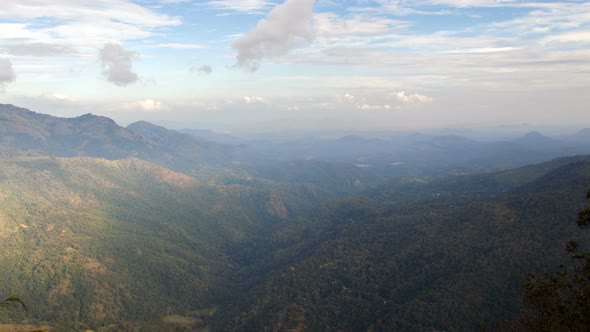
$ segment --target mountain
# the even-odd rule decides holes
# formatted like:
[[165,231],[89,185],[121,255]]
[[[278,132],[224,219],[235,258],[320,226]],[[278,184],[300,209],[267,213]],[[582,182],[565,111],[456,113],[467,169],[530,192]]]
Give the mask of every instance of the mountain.
[[179,130],[179,132],[191,135],[198,138],[209,141],[222,143],[229,144],[240,144],[242,140],[237,137],[228,134],[215,132],[210,130],[200,129],[192,129],[186,128]]
[[[328,194],[311,184],[283,183],[246,177],[226,183],[212,183],[139,159],[110,160],[85,157],[60,158],[34,155],[0,159],[0,256],[2,295],[19,295],[29,306],[29,322],[53,326],[59,330],[86,329],[165,331],[206,329],[235,331],[258,330],[469,330],[515,320],[524,312],[519,299],[519,283],[528,272],[551,269],[563,261],[562,246],[569,238],[589,242],[588,234],[578,232],[574,220],[590,181],[590,156],[565,158],[497,173],[461,175],[427,181],[397,180],[348,198],[317,205]],[[136,124],[151,142],[168,139],[171,144],[177,136],[147,124]],[[1,322],[22,321],[18,313],[0,312]]]
[[589,141],[590,139],[590,128],[584,128],[573,135],[574,137],[579,139]]
[[231,160],[231,156],[234,151],[232,147],[226,145],[202,141],[188,135],[179,133],[144,122],[134,124],[126,128],[119,126],[111,119],[105,117],[88,114],[74,118],[59,118],[48,115],[37,113],[11,105],[0,104],[0,145],[9,148],[28,151],[33,150],[56,156],[70,157],[75,156],[86,156],[110,159],[121,159],[129,157],[135,157],[160,163],[169,167],[181,170],[190,170],[201,164],[225,162]]
[[538,132],[533,131],[525,134],[525,135],[514,140],[514,142],[522,146],[534,149],[541,150],[566,148],[566,145],[562,142],[552,138],[545,136]]
[[552,160],[548,162],[533,164],[518,168],[497,172],[478,174],[468,174],[438,178],[427,181],[421,178],[405,177],[394,179],[384,185],[364,191],[366,195],[380,201],[409,199],[407,200],[428,199],[434,197],[455,197],[455,199],[463,198],[486,197],[517,191],[542,177],[566,166],[590,161],[590,155],[565,157]]
[[[30,313],[28,319],[53,325],[58,330],[79,330],[105,328],[120,331],[138,330],[149,331],[193,330],[207,325],[219,304],[217,297],[236,265],[232,257],[238,244],[249,240],[252,234],[264,234],[294,215],[299,215],[310,209],[317,199],[316,189],[308,186],[283,185],[269,182],[227,186],[206,184],[191,177],[139,159],[130,159],[114,161],[92,158],[19,157],[0,161],[0,275],[1,295],[18,295],[26,302]],[[11,311],[0,311],[0,322],[11,320]]]
[[585,128],[572,135],[566,136],[562,139],[569,144],[576,147],[578,151],[587,151],[590,147],[590,128]]
[[52,154],[66,156],[89,155],[114,159],[129,156],[129,152],[150,144],[146,139],[122,128],[109,118],[87,114],[76,118],[64,119],[36,113],[10,105],[0,105],[0,144],[5,146],[28,150],[37,150]]
[[[430,135],[408,132],[406,133],[397,133],[389,138],[367,138],[351,135],[335,139],[310,138],[272,142],[257,142],[250,147],[267,157],[261,159],[267,163],[262,166],[264,170],[277,166],[276,161],[321,161],[370,167],[384,180],[402,176],[444,176],[460,173],[477,173],[490,172],[518,167],[533,163],[537,163],[568,155],[590,153],[588,145],[569,141],[553,139],[536,132],[532,132],[516,139],[504,141],[489,141],[483,142],[456,135]],[[281,172],[280,168],[272,173]]]
[[[575,223],[576,213],[583,204],[590,182],[590,162],[586,156],[585,160],[560,160],[494,175],[495,180],[511,184],[490,189],[488,196],[466,195],[480,190],[481,181],[490,181],[489,174],[478,180],[477,174],[457,188],[465,194],[415,197],[411,200],[400,200],[393,196],[353,197],[320,207],[306,218],[286,226],[275,234],[265,250],[258,247],[258,256],[271,257],[264,265],[243,267],[235,276],[237,290],[232,293],[247,293],[218,312],[216,326],[221,330],[347,330],[462,331],[480,329],[522,329],[517,320],[526,312],[520,301],[520,283],[530,271],[555,269],[568,256],[563,250],[564,243],[575,238],[581,243],[590,243],[590,234],[580,232]],[[380,193],[396,191],[391,188],[381,188]],[[447,189],[452,192],[449,180]]]
[[239,148],[229,145],[203,140],[190,135],[172,130],[143,121],[140,121],[127,126],[127,129],[146,138],[152,142],[156,153],[148,160],[158,161],[165,165],[176,168],[185,169],[192,169],[200,163],[206,162],[212,164],[228,163],[232,161],[232,157],[237,156],[239,152]]
[[0,311],[0,322],[24,322],[66,330],[141,331],[348,330],[456,331],[502,328],[518,330],[517,320],[528,311],[521,306],[519,285],[528,272],[556,268],[566,257],[562,245],[571,238],[590,245],[590,234],[579,232],[574,220],[590,183],[590,156],[574,156],[533,164],[568,152],[562,143],[583,152],[583,144],[577,146],[533,133],[513,141],[481,142],[455,135],[396,134],[389,139],[369,139],[357,136],[272,142],[250,142],[248,147],[216,143],[141,121],[124,128],[107,118],[89,114],[71,119],[56,118],[9,105],[0,105],[0,299],[16,294],[27,303],[30,314],[26,317],[15,311]]

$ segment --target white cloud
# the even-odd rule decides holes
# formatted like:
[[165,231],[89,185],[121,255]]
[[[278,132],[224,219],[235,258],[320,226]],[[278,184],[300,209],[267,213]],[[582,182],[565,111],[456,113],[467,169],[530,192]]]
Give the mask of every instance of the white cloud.
[[194,0],[159,0],[159,3],[166,4],[176,4],[185,3],[193,1]]
[[406,95],[406,91],[399,91],[401,92],[397,92],[393,93],[393,96],[396,100],[406,104],[423,103],[430,103],[434,100],[432,98],[427,96],[416,93],[414,93],[410,95]]
[[374,15],[354,15],[351,17],[344,17],[335,13],[328,12],[318,13],[313,16],[314,27],[320,37],[344,37],[351,36],[366,37],[372,35],[381,35],[389,33],[393,31],[407,28],[411,26],[412,22],[391,19]]
[[138,101],[126,103],[125,102],[122,106],[124,109],[136,111],[151,112],[165,111],[167,109],[162,102],[157,100],[151,99],[146,99]]
[[4,49],[6,53],[17,56],[39,56],[43,57],[52,56],[68,56],[75,55],[77,52],[70,48],[59,45],[48,44],[46,43],[32,42],[34,43],[10,43],[0,47],[0,49]]
[[0,59],[0,91],[4,91],[7,85],[15,81],[16,77],[11,61],[7,59]]
[[112,43],[107,43],[100,51],[100,60],[102,61],[103,69],[103,74],[107,79],[109,81],[119,86],[123,86],[134,83],[138,80],[137,74],[132,71],[132,61],[137,57],[137,53],[125,49],[120,44]]
[[546,37],[542,39],[542,43],[590,43],[590,31],[575,31],[571,32],[564,33],[551,35]]
[[375,105],[365,104],[359,104],[355,106],[357,109],[365,111],[384,110],[388,110],[392,108],[390,104]]
[[[528,8],[539,8],[560,6],[560,3],[542,2],[534,2],[536,1],[525,2],[517,0],[406,0],[401,2],[405,8],[405,6],[412,8],[428,7],[433,6],[444,6],[452,8],[473,8],[477,7],[481,8],[490,7],[505,7]],[[378,0],[380,3],[390,5],[394,4],[396,5],[400,3],[400,0]]]
[[347,93],[348,94],[346,94],[343,96],[345,100],[349,101],[350,102],[354,102],[356,98],[352,95]]
[[49,100],[58,101],[69,103],[76,103],[78,100],[75,98],[70,97],[64,94],[57,93],[53,93],[51,94],[47,94],[43,96],[41,96]]
[[243,98],[242,96],[242,101],[247,104],[262,103],[266,103],[266,101],[264,98],[257,96],[244,96]]
[[175,49],[182,49],[186,50],[199,49],[207,49],[208,47],[207,45],[199,44],[194,44],[174,43],[168,43],[164,44],[160,44],[158,45],[159,47]]
[[497,22],[490,24],[490,28],[505,32],[523,34],[547,36],[555,33],[560,34],[570,31],[587,31],[590,23],[590,3],[586,2],[558,2],[556,3],[530,3],[531,6],[538,5],[539,7],[511,20]]
[[364,111],[387,110],[401,110],[403,106],[414,104],[423,104],[430,103],[434,100],[430,97],[416,93],[408,95],[403,91],[392,93],[384,93],[379,90],[381,89],[364,89],[359,92],[364,92],[359,96],[354,96],[348,93],[345,94],[337,98],[337,102],[339,102],[343,108],[351,108]]
[[148,27],[176,25],[181,24],[179,19],[158,13],[127,0],[20,0],[16,3],[0,6],[0,17],[9,17],[13,19],[33,19],[47,17],[71,21],[84,21],[90,19],[97,21],[115,21],[133,25]]
[[444,53],[450,54],[457,53],[488,53],[505,52],[519,50],[521,49],[517,47],[484,47],[482,48],[475,48],[469,49],[455,50],[443,52]]
[[250,13],[258,13],[262,10],[274,4],[273,3],[265,0],[214,0],[212,1],[208,1],[206,4],[214,9],[221,10],[225,10],[241,12]]
[[311,41],[314,37],[313,29],[311,23],[314,0],[287,0],[285,3],[276,7],[268,14],[267,18],[259,21],[255,29],[236,40],[232,47],[238,52],[236,57],[237,61],[236,66],[242,67],[254,72],[259,68],[261,60],[285,55],[298,46],[301,41]]
[[31,55],[50,56],[59,54],[71,56],[88,55],[92,50],[108,42],[118,42],[149,37],[157,33],[157,30],[182,24],[179,18],[157,13],[152,9],[136,4],[129,0],[21,0],[17,1],[4,1],[9,3],[0,5],[0,20],[6,19],[12,22],[23,21],[27,23],[0,23],[0,43],[4,42],[11,43],[18,41],[19,46],[15,51],[17,55]]

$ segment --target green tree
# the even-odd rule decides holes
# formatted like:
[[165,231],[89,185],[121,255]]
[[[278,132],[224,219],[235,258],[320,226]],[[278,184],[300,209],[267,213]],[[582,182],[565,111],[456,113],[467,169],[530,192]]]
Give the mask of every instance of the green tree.
[[[565,246],[572,260],[569,265],[562,264],[559,271],[554,273],[545,273],[540,277],[535,274],[530,274],[523,283],[524,294],[523,299],[525,304],[535,309],[535,316],[526,320],[526,324],[529,329],[535,331],[588,331],[590,327],[590,251],[584,252],[576,241],[571,241]],[[582,228],[590,228],[590,205],[578,212],[577,225]],[[590,200],[590,190],[585,197]]]

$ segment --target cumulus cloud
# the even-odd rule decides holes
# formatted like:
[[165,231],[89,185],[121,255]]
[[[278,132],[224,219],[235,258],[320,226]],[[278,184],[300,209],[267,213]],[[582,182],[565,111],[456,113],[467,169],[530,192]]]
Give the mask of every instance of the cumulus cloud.
[[[393,107],[388,103],[384,103],[382,104],[377,101],[374,103],[370,103],[365,97],[358,98],[346,92],[340,99],[340,101],[346,103],[344,104],[352,105],[355,109],[364,111],[385,110],[389,110]],[[382,97],[372,98],[375,99],[383,99]]]
[[366,111],[379,110],[388,110],[392,108],[390,104],[377,105],[365,104],[358,104],[356,107],[357,109]]
[[137,111],[150,112],[164,111],[168,109],[162,104],[162,102],[157,100],[151,99],[145,99],[147,100],[142,100],[123,104],[122,107],[125,109]]
[[43,97],[49,100],[56,101],[58,101],[66,103],[75,103],[79,100],[76,99],[63,94],[57,93],[54,93],[50,94],[45,94]]
[[11,61],[7,59],[0,59],[0,91],[4,91],[7,85],[15,81],[16,77]]
[[352,95],[347,93],[347,94],[344,95],[343,98],[348,101],[350,102],[354,102],[356,98]]
[[103,74],[107,79],[109,81],[119,86],[123,86],[134,83],[138,80],[137,74],[132,71],[132,62],[137,56],[136,52],[129,51],[119,44],[115,43],[107,43],[100,51],[100,59],[102,62],[103,70]]
[[213,71],[212,67],[208,65],[204,65],[199,67],[194,67],[190,68],[190,71],[193,72],[203,75],[208,75],[212,73]]
[[405,91],[401,91],[393,94],[393,97],[397,100],[401,102],[406,104],[423,103],[429,103],[433,101],[434,100],[430,97],[416,93],[410,94],[412,95],[407,95]]
[[258,96],[244,96],[242,99],[244,103],[249,104],[260,103],[264,103],[267,101],[263,98]]
[[238,52],[236,59],[237,61],[236,66],[255,71],[259,68],[261,60],[285,55],[298,46],[299,42],[304,41],[311,42],[314,38],[313,28],[311,23],[314,0],[287,0],[284,4],[277,6],[268,14],[267,18],[259,21],[255,29],[246,34],[240,38],[233,44],[233,48]]
[[355,96],[348,93],[337,97],[337,101],[346,105],[351,106],[355,109],[364,111],[387,110],[402,110],[405,106],[430,103],[434,100],[430,97],[416,93],[407,95],[405,91],[402,91],[385,94],[381,92],[372,93],[367,90],[367,94],[359,96]]

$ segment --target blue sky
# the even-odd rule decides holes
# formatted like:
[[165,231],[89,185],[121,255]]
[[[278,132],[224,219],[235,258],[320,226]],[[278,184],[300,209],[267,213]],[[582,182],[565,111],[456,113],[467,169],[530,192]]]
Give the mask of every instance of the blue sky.
[[346,130],[389,129],[414,129],[438,127],[481,127],[527,123],[537,126],[555,125],[590,127],[590,3],[586,1],[446,0],[289,0],[285,1],[237,0],[196,1],[181,0],[10,0],[0,3],[0,102],[16,104],[40,112],[69,117],[89,113],[109,116],[124,125],[141,119],[175,127],[211,128],[219,131],[236,132],[330,129]]

